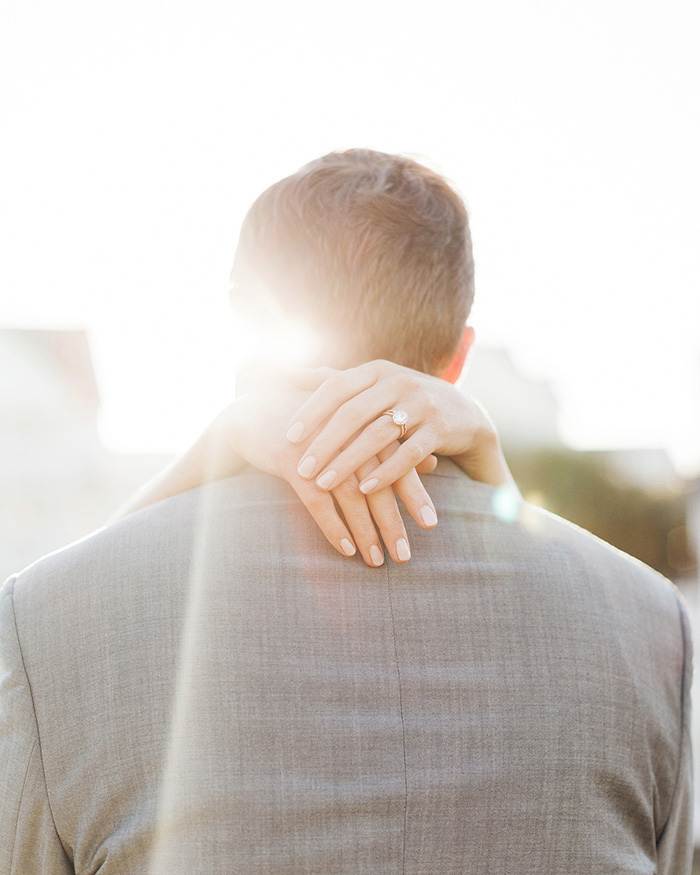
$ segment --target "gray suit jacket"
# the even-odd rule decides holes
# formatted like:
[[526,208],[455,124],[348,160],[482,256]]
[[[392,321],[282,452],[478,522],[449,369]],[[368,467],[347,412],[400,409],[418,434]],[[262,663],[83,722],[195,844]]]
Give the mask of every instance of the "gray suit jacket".
[[471,481],[446,459],[426,480],[441,519],[433,533],[409,525],[414,557],[407,566],[368,567],[358,558],[342,559],[328,546],[286,483],[252,471],[157,504],[42,560],[7,582],[0,599],[0,874],[77,873],[233,873],[282,875],[508,873],[687,873],[691,851],[690,644],[687,615],[675,589],[658,574],[557,517],[524,504],[515,520],[492,488]]

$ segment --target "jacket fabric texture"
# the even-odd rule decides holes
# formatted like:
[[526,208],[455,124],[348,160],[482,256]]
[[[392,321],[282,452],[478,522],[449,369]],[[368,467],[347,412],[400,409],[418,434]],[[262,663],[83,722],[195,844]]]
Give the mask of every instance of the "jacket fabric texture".
[[424,480],[437,508],[439,525],[428,533],[406,520],[414,557],[407,564],[368,568],[359,556],[344,560],[328,545],[288,484],[252,470],[153,505],[39,561],[7,581],[0,596],[0,875],[166,875],[212,873],[295,875],[386,875],[689,873],[692,844],[692,769],[690,741],[691,642],[687,614],[675,588],[657,573],[566,521],[526,503],[514,506],[492,487],[472,481],[446,458]]

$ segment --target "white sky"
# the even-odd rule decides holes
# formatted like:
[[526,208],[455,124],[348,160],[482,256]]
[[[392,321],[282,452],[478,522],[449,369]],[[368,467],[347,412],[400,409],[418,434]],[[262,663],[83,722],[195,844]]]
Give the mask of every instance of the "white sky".
[[477,266],[477,301],[472,320],[482,343],[506,344],[524,371],[553,381],[561,404],[564,437],[577,447],[665,445],[684,474],[700,472],[700,52],[700,14],[697,2],[542,0],[499,2],[272,2],[33,0],[4,0],[0,8],[0,116],[2,120],[0,325],[83,326],[89,329],[103,398],[102,434],[118,449],[182,449],[233,394],[233,326],[225,295],[238,227],[246,208],[262,189],[307,161],[334,148],[361,146],[420,155],[456,182],[470,207]]

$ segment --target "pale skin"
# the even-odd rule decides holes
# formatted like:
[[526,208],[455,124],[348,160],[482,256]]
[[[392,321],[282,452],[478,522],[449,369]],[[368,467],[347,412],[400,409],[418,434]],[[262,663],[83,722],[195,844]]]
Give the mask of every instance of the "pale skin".
[[360,491],[367,496],[392,484],[432,454],[449,456],[474,479],[500,486],[514,483],[500,448],[496,430],[486,412],[476,400],[458,391],[445,380],[387,362],[376,361],[342,372],[325,369],[301,372],[290,377],[298,386],[311,385],[316,378],[325,380],[295,414],[287,434],[288,441],[296,442],[306,435],[314,435],[300,458],[299,473],[306,478],[314,478],[320,489],[332,489],[372,457],[381,453],[394,442],[400,427],[383,411],[399,410],[408,414],[406,439],[359,483]]
[[[366,563],[374,568],[384,563],[382,540],[393,561],[400,563],[410,560],[410,543],[395,499],[398,495],[419,527],[428,530],[437,525],[436,509],[417,474],[432,471],[436,463],[434,453],[450,456],[472,479],[517,490],[502,453],[496,430],[483,408],[472,397],[461,392],[444,379],[379,360],[341,371],[326,368],[298,369],[238,397],[208,427],[192,446],[139,490],[117,513],[111,521],[176,494],[238,473],[248,464],[288,481],[329,542],[344,557],[359,552]],[[405,442],[399,443],[400,428],[381,412],[389,408],[405,410],[409,415]],[[462,364],[453,362],[448,370],[457,377]],[[462,362],[470,343],[460,345]]]

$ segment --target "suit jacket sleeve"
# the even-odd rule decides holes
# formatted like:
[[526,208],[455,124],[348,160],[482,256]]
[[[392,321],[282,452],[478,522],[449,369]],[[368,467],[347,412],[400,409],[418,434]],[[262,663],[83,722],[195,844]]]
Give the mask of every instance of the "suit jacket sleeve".
[[25,670],[15,620],[13,599],[15,578],[9,578],[0,593],[0,875],[24,875],[29,872],[45,875],[70,875],[74,870],[57,834],[46,787],[39,737],[30,685]]
[[694,839],[693,832],[693,760],[691,744],[691,700],[690,696],[693,670],[693,647],[690,626],[686,610],[679,598],[679,606],[683,646],[683,670],[681,686],[681,737],[678,774],[669,812],[664,828],[657,842],[658,875],[678,875],[691,872]]

